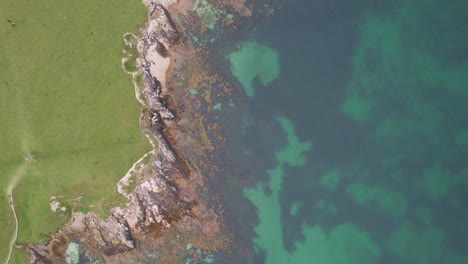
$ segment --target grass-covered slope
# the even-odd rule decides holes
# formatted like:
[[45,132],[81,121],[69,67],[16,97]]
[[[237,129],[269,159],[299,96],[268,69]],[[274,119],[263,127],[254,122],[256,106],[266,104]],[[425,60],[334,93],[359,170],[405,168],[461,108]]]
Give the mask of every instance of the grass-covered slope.
[[[18,243],[35,241],[54,231],[66,221],[70,207],[66,213],[53,214],[49,206],[50,196],[58,196],[63,205],[75,205],[76,209],[103,212],[118,201],[115,184],[125,173],[125,171],[150,148],[139,130],[139,106],[135,98],[130,75],[126,75],[121,68],[121,61],[123,44],[122,35],[128,31],[135,31],[145,19],[144,9],[139,0],[126,1],[122,0],[103,1],[87,0],[74,1],[52,0],[37,1],[27,0],[8,1],[0,0],[0,185],[2,189],[0,196],[0,256],[5,256],[14,226],[6,195],[6,188],[14,175],[16,169],[25,163],[23,155],[34,154],[38,161],[30,162],[24,175],[19,181],[13,193],[19,221]],[[12,19],[17,27],[12,27],[5,19]]]

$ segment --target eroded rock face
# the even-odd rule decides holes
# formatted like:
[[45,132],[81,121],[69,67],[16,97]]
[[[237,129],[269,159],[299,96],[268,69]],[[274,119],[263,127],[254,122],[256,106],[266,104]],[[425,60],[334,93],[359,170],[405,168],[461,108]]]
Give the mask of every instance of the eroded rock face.
[[148,37],[153,38],[160,39],[158,40],[152,40],[152,42],[158,42],[172,45],[177,44],[181,37],[181,33],[178,31],[176,26],[168,12],[161,4],[152,3],[149,7],[149,23],[147,27],[147,33]]
[[[182,128],[183,124],[177,124],[176,116],[167,106],[165,98],[170,95],[166,86],[166,73],[171,62],[171,52],[179,45],[188,45],[167,11],[162,5],[152,2],[148,3],[148,22],[138,41],[138,49],[140,56],[138,63],[141,70],[140,90],[144,96],[145,107],[147,113],[142,120],[142,126],[152,134],[158,143],[158,149],[150,153],[151,159],[149,163],[140,165],[138,171],[138,180],[133,188],[125,196],[130,199],[126,207],[112,209],[108,218],[104,220],[94,213],[72,213],[72,219],[44,244],[27,246],[26,250],[31,254],[31,263],[67,263],[67,253],[71,244],[74,251],[79,251],[72,258],[78,263],[83,261],[100,263],[151,263],[155,261],[162,263],[182,263],[191,253],[186,248],[188,244],[203,250],[203,254],[210,254],[224,249],[228,242],[228,238],[222,231],[223,219],[220,207],[213,206],[216,202],[208,192],[204,178],[200,171],[192,167],[190,161],[185,160],[183,154],[175,151],[177,143],[167,137],[167,131],[171,131],[172,135],[177,133],[176,129]],[[124,187],[129,185],[121,184],[118,191]]]

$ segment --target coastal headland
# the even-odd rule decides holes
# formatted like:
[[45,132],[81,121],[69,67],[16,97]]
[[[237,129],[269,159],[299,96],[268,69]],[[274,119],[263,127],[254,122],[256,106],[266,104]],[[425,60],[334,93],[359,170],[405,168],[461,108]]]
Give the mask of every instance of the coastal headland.
[[[214,116],[213,111],[215,104],[214,98],[226,98],[234,91],[228,82],[214,72],[206,61],[208,57],[207,51],[197,48],[192,39],[185,32],[185,24],[196,22],[198,30],[204,30],[203,21],[193,15],[195,1],[144,1],[147,11],[148,20],[139,33],[124,35],[128,58],[123,60],[124,70],[132,75],[136,98],[142,108],[140,119],[141,130],[153,148],[134,164],[117,185],[118,192],[128,199],[127,205],[112,208],[106,219],[94,212],[73,212],[69,221],[62,226],[58,232],[50,236],[45,243],[29,244],[24,247],[30,255],[30,263],[76,263],[80,262],[113,263],[181,263],[190,260],[212,263],[219,257],[228,258],[241,258],[245,261],[251,261],[251,253],[232,242],[234,236],[224,221],[223,206],[219,199],[218,192],[212,188],[209,182],[217,179],[219,172],[215,155],[225,149],[225,137],[218,120]],[[217,6],[249,15],[249,11],[241,1],[213,1]],[[127,60],[135,60],[135,67],[125,67]],[[245,254],[233,256],[233,251],[245,250]],[[210,87],[215,85],[219,88],[214,92]],[[197,96],[190,96],[193,90],[197,91]],[[136,49],[136,59],[131,51]]]

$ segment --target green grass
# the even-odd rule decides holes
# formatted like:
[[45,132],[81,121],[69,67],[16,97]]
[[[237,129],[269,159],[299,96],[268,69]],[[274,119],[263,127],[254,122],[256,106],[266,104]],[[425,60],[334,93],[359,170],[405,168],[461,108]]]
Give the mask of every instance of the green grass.
[[[136,44],[132,47],[125,45],[124,47],[124,51],[128,60],[124,62],[124,69],[129,72],[133,72],[137,71],[136,62],[138,55]],[[125,38],[128,41],[132,41],[132,38],[127,35]]]
[[128,60],[124,62],[124,67],[126,71],[131,72],[135,72],[137,69],[136,65],[136,61],[137,57],[132,55],[130,55]]
[[[102,215],[119,200],[115,184],[126,172],[134,162],[150,149],[139,129],[139,106],[135,98],[130,75],[126,75],[121,68],[123,42],[122,36],[125,32],[138,30],[138,23],[145,22],[145,12],[140,0],[110,0],[104,1],[88,0],[76,1],[46,0],[42,1],[24,0],[11,1],[0,0],[0,187],[5,188],[15,170],[23,164],[23,154],[35,153],[39,161],[32,162],[13,193],[20,223],[18,241],[22,243],[36,241],[57,230],[68,218],[68,213],[54,215],[49,208],[50,195],[61,195],[65,205],[68,200],[82,196],[80,202],[71,203],[79,209],[96,211]],[[14,226],[3,189],[0,195],[0,256],[5,256]],[[15,252],[13,263],[21,263],[21,254]],[[14,29],[6,21],[7,17],[17,23]]]

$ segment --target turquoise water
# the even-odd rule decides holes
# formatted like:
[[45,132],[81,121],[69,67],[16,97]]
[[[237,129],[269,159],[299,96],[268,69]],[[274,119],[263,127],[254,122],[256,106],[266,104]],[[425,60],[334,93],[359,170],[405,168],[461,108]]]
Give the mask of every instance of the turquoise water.
[[248,102],[250,118],[243,133],[245,154],[256,161],[262,169],[255,171],[256,181],[249,183],[242,193],[256,209],[257,219],[243,219],[254,231],[250,240],[259,263],[468,263],[468,212],[464,210],[468,197],[465,193],[468,186],[468,18],[468,1],[446,2],[431,0],[399,1],[305,1],[291,0],[282,2],[282,6],[268,23],[258,24],[227,57],[238,88]]

